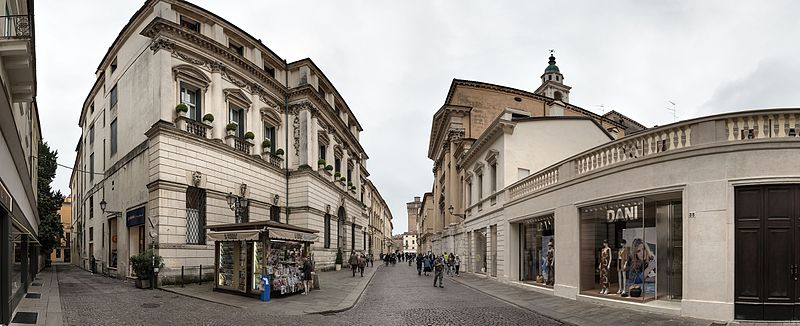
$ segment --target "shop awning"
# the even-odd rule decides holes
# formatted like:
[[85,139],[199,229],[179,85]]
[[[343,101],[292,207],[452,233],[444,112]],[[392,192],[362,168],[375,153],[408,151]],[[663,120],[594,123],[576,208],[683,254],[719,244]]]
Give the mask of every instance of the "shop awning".
[[214,231],[207,232],[207,239],[214,241],[238,241],[255,240],[259,240],[259,235],[261,232],[261,230],[241,230],[239,231],[235,231],[213,232]]
[[314,242],[317,240],[318,236],[312,233],[274,228],[268,228],[268,235],[270,239],[279,239],[295,241],[308,242]]

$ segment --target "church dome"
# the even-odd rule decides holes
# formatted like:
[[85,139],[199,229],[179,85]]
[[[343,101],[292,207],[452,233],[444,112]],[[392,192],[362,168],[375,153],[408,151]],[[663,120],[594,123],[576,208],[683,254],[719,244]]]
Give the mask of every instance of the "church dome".
[[549,58],[549,64],[545,70],[544,74],[551,73],[560,73],[559,69],[556,64],[555,57],[551,54]]

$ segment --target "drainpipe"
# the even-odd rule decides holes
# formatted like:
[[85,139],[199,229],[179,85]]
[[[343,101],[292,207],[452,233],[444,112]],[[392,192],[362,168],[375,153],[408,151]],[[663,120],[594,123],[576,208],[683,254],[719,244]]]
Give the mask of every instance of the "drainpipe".
[[288,102],[289,98],[288,93],[289,93],[288,74],[288,62],[284,58],[285,83],[287,90],[285,94],[284,102],[285,122],[285,152],[286,156],[285,173],[285,200],[286,204],[285,208],[286,212],[285,217],[286,224],[289,224],[289,205],[288,201],[289,187],[289,168],[288,164],[289,153],[288,140],[289,134],[288,129],[289,125]]

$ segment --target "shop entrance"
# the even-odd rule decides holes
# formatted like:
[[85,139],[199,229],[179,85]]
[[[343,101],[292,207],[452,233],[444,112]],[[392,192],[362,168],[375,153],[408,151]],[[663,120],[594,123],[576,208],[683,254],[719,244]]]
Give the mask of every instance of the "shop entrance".
[[736,319],[776,320],[800,320],[800,289],[798,279],[800,260],[800,185],[768,185],[740,187],[735,188],[735,284],[734,295]]

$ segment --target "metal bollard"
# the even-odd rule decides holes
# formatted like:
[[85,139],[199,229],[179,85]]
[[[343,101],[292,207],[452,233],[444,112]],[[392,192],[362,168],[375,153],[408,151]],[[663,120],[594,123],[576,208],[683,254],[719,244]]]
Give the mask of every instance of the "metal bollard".
[[182,289],[184,286],[184,267],[182,264],[181,269],[181,280],[180,278],[181,284]]
[[202,265],[200,265],[199,268],[199,284],[202,285]]

